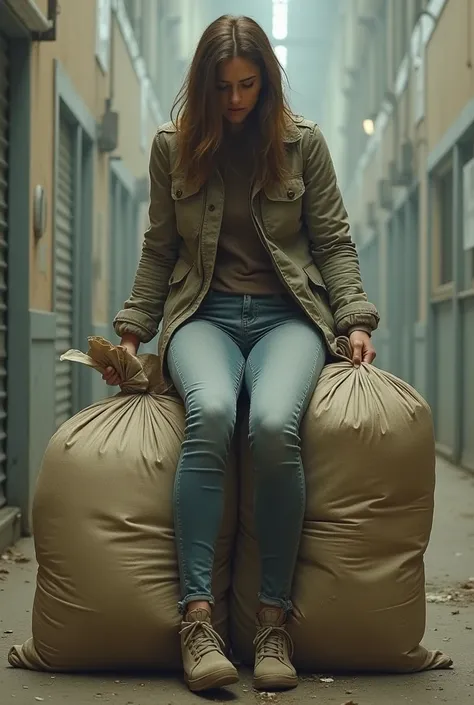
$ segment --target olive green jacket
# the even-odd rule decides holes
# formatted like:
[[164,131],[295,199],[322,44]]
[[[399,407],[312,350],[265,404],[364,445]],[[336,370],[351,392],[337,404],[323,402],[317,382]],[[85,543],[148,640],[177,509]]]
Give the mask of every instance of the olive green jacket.
[[[255,182],[249,196],[256,229],[272,260],[276,270],[289,292],[324,335],[330,353],[337,358],[341,355],[337,336],[347,336],[352,330],[361,329],[370,333],[377,328],[379,317],[376,308],[368,301],[362,284],[357,254],[349,233],[347,214],[341,197],[328,147],[318,126],[309,121],[296,118],[288,127],[285,139],[287,146],[287,178],[284,183],[263,187]],[[151,341],[162,321],[158,352],[164,362],[171,335],[198,309],[209,289],[212,278],[224,205],[224,184],[217,169],[202,188],[191,188],[174,169],[177,148],[176,129],[171,122],[159,128],[152,147],[150,161],[151,195],[149,212],[150,226],[145,235],[142,253],[131,295],[114,320],[116,334],[134,333],[143,342]]]

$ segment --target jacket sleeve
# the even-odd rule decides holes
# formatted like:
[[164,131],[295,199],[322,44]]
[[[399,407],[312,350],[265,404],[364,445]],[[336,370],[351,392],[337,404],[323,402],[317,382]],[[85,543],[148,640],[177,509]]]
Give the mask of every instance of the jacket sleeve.
[[369,333],[378,327],[379,315],[374,305],[368,302],[367,296],[363,288],[358,257],[355,246],[350,235],[348,217],[337,182],[335,171],[327,144],[318,126],[316,124],[311,132],[305,161],[304,176],[305,183],[304,208],[304,218],[309,231],[311,255],[322,276],[327,288],[338,335],[346,335],[355,330],[363,330]]
[[141,342],[147,342],[155,336],[163,314],[164,305],[168,294],[170,277],[178,258],[179,240],[176,224],[174,204],[171,194],[171,185],[169,152],[164,133],[158,132],[152,145],[149,165],[150,185],[149,227],[145,234],[141,256],[131,294],[124,307],[116,316],[113,323],[116,333],[120,337],[126,333],[136,334]]

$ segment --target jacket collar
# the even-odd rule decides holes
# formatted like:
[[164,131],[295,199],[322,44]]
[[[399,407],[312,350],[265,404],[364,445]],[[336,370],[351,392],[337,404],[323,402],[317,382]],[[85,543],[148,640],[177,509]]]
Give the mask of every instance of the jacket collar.
[[287,123],[285,131],[284,138],[285,143],[293,143],[298,141],[302,139],[302,135],[301,130],[297,127],[297,123],[295,119],[289,119]]

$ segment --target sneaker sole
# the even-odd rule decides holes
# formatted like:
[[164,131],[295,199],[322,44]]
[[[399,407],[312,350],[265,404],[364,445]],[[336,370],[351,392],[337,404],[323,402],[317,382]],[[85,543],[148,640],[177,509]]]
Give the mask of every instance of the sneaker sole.
[[253,679],[253,685],[256,690],[264,691],[287,690],[295,688],[298,686],[299,681],[297,676],[266,677],[265,676]]
[[237,671],[223,671],[219,673],[213,673],[194,680],[189,680],[185,673],[184,679],[190,691],[195,692],[218,689],[238,682],[239,678]]

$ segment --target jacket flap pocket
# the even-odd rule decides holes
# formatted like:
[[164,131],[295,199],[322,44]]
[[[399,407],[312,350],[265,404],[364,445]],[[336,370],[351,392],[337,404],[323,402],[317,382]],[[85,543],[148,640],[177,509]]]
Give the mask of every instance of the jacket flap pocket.
[[303,268],[306,274],[312,283],[317,287],[327,290],[327,288],[323,278],[318,268],[313,262]]
[[271,184],[264,187],[264,191],[267,198],[272,201],[277,201],[290,202],[295,201],[302,197],[305,191],[305,185],[302,176],[288,178],[283,183]]
[[195,185],[188,184],[181,178],[177,177],[172,180],[171,189],[171,193],[173,200],[178,201],[183,200],[192,196],[196,194],[200,191],[200,187]]
[[184,260],[179,259],[175,266],[168,283],[170,285],[178,283],[182,281],[186,276],[192,268],[193,265]]

